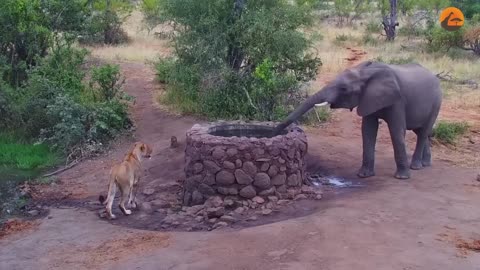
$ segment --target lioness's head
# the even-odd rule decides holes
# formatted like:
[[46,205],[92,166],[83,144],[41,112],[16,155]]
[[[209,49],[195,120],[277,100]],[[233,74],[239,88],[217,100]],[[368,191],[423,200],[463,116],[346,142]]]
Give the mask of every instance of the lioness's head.
[[142,142],[139,142],[135,143],[133,152],[139,157],[146,158],[151,158],[152,150],[152,149],[149,145]]

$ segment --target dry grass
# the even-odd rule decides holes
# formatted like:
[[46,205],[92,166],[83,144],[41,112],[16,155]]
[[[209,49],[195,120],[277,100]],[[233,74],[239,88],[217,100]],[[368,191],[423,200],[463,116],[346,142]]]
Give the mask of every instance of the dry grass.
[[143,22],[142,21],[143,17],[140,11],[135,10],[125,23],[123,28],[127,33],[131,41],[130,43],[118,46],[103,46],[87,47],[91,52],[92,56],[98,58],[106,60],[141,62],[145,62],[158,59],[158,57],[163,57],[169,55],[170,53],[169,45],[167,40],[162,40],[155,37],[153,33],[160,30],[155,28],[150,34],[143,26]]

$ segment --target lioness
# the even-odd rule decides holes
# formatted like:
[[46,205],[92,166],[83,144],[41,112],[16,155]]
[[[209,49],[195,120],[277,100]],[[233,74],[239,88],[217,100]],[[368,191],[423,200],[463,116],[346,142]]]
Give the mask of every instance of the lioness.
[[121,197],[119,205],[120,210],[126,215],[130,215],[132,211],[125,208],[125,203],[128,198],[128,204],[134,208],[136,208],[136,203],[135,201],[136,193],[135,189],[139,180],[141,172],[141,161],[145,158],[151,158],[152,148],[148,145],[141,142],[136,142],[131,150],[127,154],[121,163],[113,166],[110,172],[108,194],[105,201],[103,196],[99,196],[99,200],[106,205],[107,218],[114,219],[116,218],[112,211],[112,207],[116,191],[116,186],[118,186],[121,193]]

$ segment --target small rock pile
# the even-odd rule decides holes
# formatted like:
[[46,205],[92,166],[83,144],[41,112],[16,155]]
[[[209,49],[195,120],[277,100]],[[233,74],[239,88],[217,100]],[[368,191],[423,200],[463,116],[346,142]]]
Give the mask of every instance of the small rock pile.
[[285,195],[280,195],[280,197],[274,195],[270,195],[265,198],[260,196],[256,196],[246,200],[238,196],[211,196],[202,204],[188,207],[186,206],[176,209],[161,209],[166,215],[161,224],[161,229],[168,229],[172,228],[190,231],[195,230],[212,230],[230,226],[239,222],[250,222],[258,220],[262,216],[267,216],[279,210],[283,207],[292,203],[296,200],[311,199],[316,199],[318,200],[322,198],[322,193],[319,189],[308,186],[302,186],[302,188],[291,192]]
[[[246,125],[240,122],[229,122],[204,125],[194,125],[187,134],[185,156],[185,168],[186,178],[184,185],[183,206],[201,205],[211,197],[219,195],[224,196],[236,196],[245,200],[251,200],[258,196],[266,200],[269,196],[288,196],[301,190],[306,168],[305,157],[307,150],[307,141],[305,133],[299,128],[293,125],[285,135],[279,135],[271,138],[265,137],[260,138],[250,137],[229,137],[215,136],[209,133],[219,127],[230,126],[240,127],[244,126],[252,128],[252,124]],[[254,123],[261,127],[275,126],[273,123]]]

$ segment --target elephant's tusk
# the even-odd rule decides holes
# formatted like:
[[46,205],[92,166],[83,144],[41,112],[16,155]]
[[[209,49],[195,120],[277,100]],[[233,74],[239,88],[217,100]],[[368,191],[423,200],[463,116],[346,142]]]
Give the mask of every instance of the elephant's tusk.
[[328,102],[322,102],[324,103],[316,104],[314,105],[317,107],[325,106],[329,104]]

